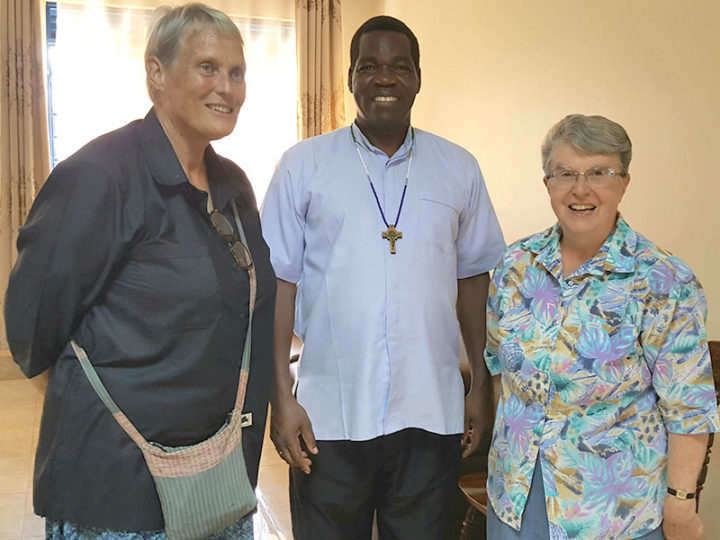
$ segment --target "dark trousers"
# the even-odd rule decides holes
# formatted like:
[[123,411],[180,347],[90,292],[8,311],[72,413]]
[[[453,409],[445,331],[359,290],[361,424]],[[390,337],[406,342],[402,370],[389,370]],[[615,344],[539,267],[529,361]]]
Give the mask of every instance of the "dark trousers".
[[459,435],[438,435],[418,429],[407,429],[367,441],[318,441],[319,454],[312,457],[312,473],[306,476],[300,469],[290,469],[290,497],[294,540],[370,540],[373,517],[377,515],[378,532],[380,540],[440,540],[445,533],[448,509],[455,493],[461,448]]

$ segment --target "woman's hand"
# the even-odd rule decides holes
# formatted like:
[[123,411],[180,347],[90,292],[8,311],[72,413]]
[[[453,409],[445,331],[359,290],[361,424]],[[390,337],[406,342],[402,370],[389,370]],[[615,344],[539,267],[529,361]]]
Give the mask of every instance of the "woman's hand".
[[[694,490],[705,455],[708,441],[708,434],[688,434],[668,433],[668,485],[674,488],[689,491]],[[666,494],[663,510],[663,530],[666,540],[695,540],[703,538],[703,527],[700,519],[696,512],[696,499],[683,500],[671,495]]]
[[307,452],[316,455],[318,451],[311,423],[305,410],[291,394],[278,399],[273,399],[271,406],[271,438],[280,457],[293,467],[297,467],[303,470],[306,474],[310,474],[312,462]]
[[666,495],[663,513],[663,520],[662,529],[666,540],[700,540],[704,538],[704,532],[702,523],[696,511],[696,502],[694,499],[682,500],[670,495]]

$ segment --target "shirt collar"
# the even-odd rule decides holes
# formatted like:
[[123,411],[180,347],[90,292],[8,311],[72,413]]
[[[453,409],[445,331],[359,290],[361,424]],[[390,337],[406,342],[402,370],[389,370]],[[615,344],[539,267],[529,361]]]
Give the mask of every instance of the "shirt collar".
[[605,261],[605,265],[608,269],[616,272],[627,273],[632,272],[635,266],[635,257],[638,241],[637,233],[633,230],[629,226],[622,216],[619,216],[613,231],[604,244],[607,248],[607,256]]
[[[577,269],[576,275],[587,274],[601,276],[607,272],[626,273],[632,272],[635,264],[634,257],[638,241],[637,234],[629,226],[623,218],[619,216],[615,226],[596,254]],[[532,236],[521,242],[523,247],[536,255],[536,262],[542,265],[559,280],[562,280],[561,269],[560,241],[562,233],[559,222],[554,226],[541,233]]]
[[139,127],[139,135],[141,147],[154,179],[160,184],[171,186],[176,186],[188,181],[170,142],[165,133],[152,107]]
[[536,262],[546,268],[551,275],[555,276],[558,281],[562,280],[561,269],[561,256],[559,246],[559,242],[561,234],[558,222],[554,226],[542,232],[531,236],[521,242],[521,246],[525,249],[536,255]]
[[231,199],[236,199],[239,206],[243,206],[244,202],[248,196],[254,200],[254,193],[249,181],[242,170],[235,166],[228,160],[217,155],[211,145],[208,145],[205,152],[205,160],[207,168],[209,183],[212,196],[213,204],[218,210],[223,210]]
[[[139,127],[139,135],[142,149],[154,179],[157,183],[168,186],[178,186],[189,182],[169,140],[152,107]],[[227,170],[228,166],[217,155],[209,144],[204,155],[213,202],[215,208],[222,210],[231,198],[235,198],[250,189],[249,182],[243,182],[247,189],[242,189],[237,181],[237,174]]]
[[413,141],[412,126],[409,127],[402,145],[389,159],[384,151],[380,150],[371,143],[360,129],[355,120],[351,127],[351,128],[359,145],[363,147],[370,152],[384,157],[392,161],[401,160],[407,157],[412,146]]

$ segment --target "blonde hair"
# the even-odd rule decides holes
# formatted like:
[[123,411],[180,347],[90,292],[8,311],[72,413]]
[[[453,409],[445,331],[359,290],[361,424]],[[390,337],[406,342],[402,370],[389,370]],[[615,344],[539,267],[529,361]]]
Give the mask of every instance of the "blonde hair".
[[[218,31],[222,36],[239,41],[242,46],[243,41],[240,31],[232,20],[222,11],[212,8],[204,4],[195,2],[176,7],[164,6],[158,8],[153,12],[154,19],[149,34],[145,51],[145,61],[152,57],[157,58],[164,67],[171,67],[185,44],[185,40],[193,33],[210,28]],[[150,98],[154,101],[152,87],[148,78],[146,81]]]

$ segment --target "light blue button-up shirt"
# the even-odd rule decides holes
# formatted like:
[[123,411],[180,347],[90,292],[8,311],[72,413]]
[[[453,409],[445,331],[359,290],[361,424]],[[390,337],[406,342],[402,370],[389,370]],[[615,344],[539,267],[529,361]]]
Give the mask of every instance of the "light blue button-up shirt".
[[[463,387],[458,368],[459,329],[456,314],[457,280],[490,271],[498,261],[505,244],[477,162],[465,149],[424,131],[415,130],[415,145],[407,191],[397,227],[402,233],[394,255],[382,234],[386,228],[351,136],[349,126],[299,143],[283,155],[267,193],[262,210],[263,233],[271,251],[271,260],[278,278],[298,284],[294,330],[304,342],[295,391],[298,400],[310,417],[316,438],[323,440],[366,440],[408,428],[420,428],[437,434],[457,434],[463,431]],[[400,149],[390,158],[367,140],[356,125],[354,133],[388,221],[395,221],[407,172],[412,139],[410,131]]]

